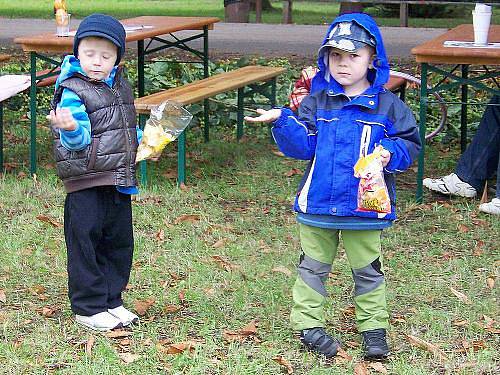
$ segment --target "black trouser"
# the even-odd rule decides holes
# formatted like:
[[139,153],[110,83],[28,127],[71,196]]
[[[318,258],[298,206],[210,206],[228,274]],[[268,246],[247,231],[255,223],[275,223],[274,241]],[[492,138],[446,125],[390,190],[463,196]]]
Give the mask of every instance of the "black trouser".
[[80,315],[92,315],[122,305],[121,293],[125,288],[128,282],[131,268],[133,251],[133,234],[131,204],[130,195],[119,193],[114,186],[103,186],[70,193],[66,196],[64,218],[64,228],[68,260],[67,266],[68,276],[69,296],[73,312]]

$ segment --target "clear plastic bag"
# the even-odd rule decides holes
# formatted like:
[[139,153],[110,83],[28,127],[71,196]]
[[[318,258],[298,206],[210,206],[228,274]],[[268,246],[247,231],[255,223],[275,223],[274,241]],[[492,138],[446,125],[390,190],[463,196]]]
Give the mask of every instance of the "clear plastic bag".
[[357,211],[363,211],[385,213],[391,213],[391,208],[390,199],[383,175],[383,168],[380,156],[384,149],[379,145],[372,153],[361,157],[354,166],[354,176],[360,179],[357,198],[358,206]]
[[138,148],[136,158],[136,162],[148,159],[159,157],[166,145],[175,140],[184,130],[189,124],[193,116],[184,108],[180,104],[173,101],[166,101],[151,110],[151,114],[145,125],[143,132],[143,136]]

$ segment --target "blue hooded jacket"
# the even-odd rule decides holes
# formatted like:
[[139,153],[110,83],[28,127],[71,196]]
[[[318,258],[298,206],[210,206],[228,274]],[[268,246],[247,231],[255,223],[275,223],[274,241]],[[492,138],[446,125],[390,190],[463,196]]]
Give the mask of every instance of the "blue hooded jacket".
[[[380,32],[375,22],[368,14],[352,13],[337,17],[330,26],[321,46],[326,44],[333,28],[340,22],[355,22],[367,30],[376,41],[376,58],[373,63],[374,69],[369,69],[367,77],[371,87],[357,97],[347,97],[343,87],[332,76],[328,67],[328,48],[321,48],[318,57],[318,72],[312,81],[311,92],[302,102],[297,116],[290,109],[282,108],[282,114],[275,122],[272,130],[275,141],[282,152],[289,157],[310,161],[300,184],[293,209],[298,212],[298,222],[316,226],[341,229],[380,229],[390,225],[390,221],[395,219],[395,186],[394,173],[405,171],[417,156],[420,149],[420,138],[414,117],[410,109],[395,95],[383,87],[389,77],[389,66]],[[377,145],[381,145],[392,154],[390,161],[383,171],[391,202],[391,212],[386,214],[356,210],[359,179],[355,177],[353,168],[360,156],[371,153]]]

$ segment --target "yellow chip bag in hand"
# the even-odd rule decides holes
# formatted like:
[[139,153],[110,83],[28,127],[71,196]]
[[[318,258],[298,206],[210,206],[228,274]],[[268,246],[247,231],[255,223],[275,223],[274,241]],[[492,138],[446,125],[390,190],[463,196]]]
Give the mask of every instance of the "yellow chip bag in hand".
[[146,121],[141,142],[138,148],[136,158],[136,162],[148,159],[159,157],[166,145],[176,139],[188,125],[192,118],[191,114],[179,104],[172,101],[166,101],[157,107],[152,109],[150,118]]
[[354,167],[354,176],[360,178],[357,201],[358,201],[358,211],[363,211],[385,213],[391,213],[391,208],[390,199],[384,178],[382,165],[380,157],[381,151],[384,150],[382,146],[377,146],[373,153],[360,157]]

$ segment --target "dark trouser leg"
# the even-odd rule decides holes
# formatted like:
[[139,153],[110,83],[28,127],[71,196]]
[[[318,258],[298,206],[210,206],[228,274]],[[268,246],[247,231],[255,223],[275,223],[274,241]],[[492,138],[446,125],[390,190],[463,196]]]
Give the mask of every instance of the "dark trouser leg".
[[500,96],[494,96],[489,104],[496,104],[487,107],[484,113],[477,131],[469,145],[458,161],[455,173],[464,181],[470,184],[478,191],[482,191],[485,180],[491,178],[496,171],[497,173],[497,197],[500,197],[500,184],[497,171],[500,171],[499,161],[500,149]]
[[130,195],[123,194],[116,191],[114,193],[114,199],[109,201],[108,214],[103,229],[103,235],[101,244],[98,248],[97,259],[101,262],[106,265],[104,272],[108,288],[107,308],[114,308],[123,304],[121,296],[122,291],[124,291],[129,279],[132,264],[133,248],[134,241],[133,236],[131,202]]
[[70,193],[66,196],[64,219],[64,228],[67,250],[68,292],[73,312],[80,315],[92,315],[107,310],[108,289],[103,270],[104,265],[97,260],[96,251],[102,237],[102,231],[106,208],[98,187]]

